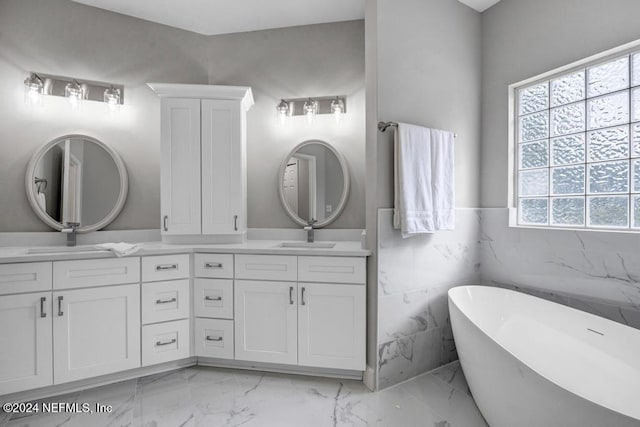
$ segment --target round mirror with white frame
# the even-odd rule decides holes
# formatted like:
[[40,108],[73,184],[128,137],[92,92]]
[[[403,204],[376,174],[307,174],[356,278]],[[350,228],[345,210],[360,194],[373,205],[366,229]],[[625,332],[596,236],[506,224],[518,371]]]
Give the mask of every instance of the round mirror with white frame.
[[128,189],[128,178],[126,168],[118,153],[106,143],[85,135],[72,134],[57,138],[42,146],[33,156],[28,164],[25,180],[27,198],[34,211],[40,219],[53,229],[61,230],[71,224],[76,225],[78,233],[98,230],[108,225],[120,214],[126,200]]
[[320,228],[328,225],[337,219],[345,207],[349,195],[350,181],[347,164],[341,153],[328,143],[320,140],[308,140],[297,145],[284,159],[280,166],[279,175],[278,191],[281,202],[288,215],[298,224],[304,226],[313,223],[314,228]]

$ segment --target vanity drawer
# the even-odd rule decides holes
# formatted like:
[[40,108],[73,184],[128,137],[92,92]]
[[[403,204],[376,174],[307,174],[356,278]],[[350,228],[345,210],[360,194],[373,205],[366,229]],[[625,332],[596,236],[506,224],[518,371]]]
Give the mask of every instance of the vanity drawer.
[[234,327],[233,320],[209,319],[195,318],[195,356],[229,359],[234,359]]
[[63,261],[53,262],[53,289],[69,289],[85,287],[136,283],[140,281],[140,262],[138,257],[126,258],[89,260]]
[[190,268],[190,263],[189,254],[180,254],[176,255],[151,256],[142,258],[142,282],[162,281],[180,279],[185,279],[189,278]]
[[189,318],[189,308],[190,304],[189,293],[189,279],[183,279],[174,281],[147,283],[142,284],[142,323],[146,324],[186,318]]
[[52,262],[36,262],[33,263],[0,264],[0,294],[8,294],[32,292],[45,291],[50,291],[52,288]]
[[187,358],[190,356],[190,344],[189,323],[188,319],[142,326],[142,366],[146,366],[165,362]]
[[196,317],[202,317],[232,319],[233,317],[233,281],[228,279],[210,279],[196,278],[194,285],[194,311]]
[[228,279],[232,279],[234,274],[233,263],[233,255],[229,254],[195,254],[194,261],[195,277]]
[[272,280],[297,281],[297,256],[265,255],[235,255],[235,279],[265,280]]
[[343,283],[366,284],[366,259],[363,257],[334,257],[312,256],[300,256],[298,259],[299,281],[304,282]]

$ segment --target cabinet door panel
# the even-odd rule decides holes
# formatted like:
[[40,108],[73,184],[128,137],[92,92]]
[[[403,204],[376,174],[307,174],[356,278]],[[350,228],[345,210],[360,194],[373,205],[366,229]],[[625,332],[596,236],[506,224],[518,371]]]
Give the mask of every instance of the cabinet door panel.
[[299,321],[298,348],[299,364],[305,366],[357,370],[365,370],[365,290],[364,286],[350,285],[300,283],[298,314]]
[[51,292],[17,295],[0,297],[0,354],[0,395],[53,384],[52,355],[51,303]]
[[140,367],[140,284],[54,292],[53,297],[54,363],[54,382],[57,384],[134,368]]
[[201,102],[202,117],[202,234],[237,234],[244,231],[244,185],[245,177],[243,144],[241,138],[241,107],[239,102],[230,100],[218,100],[206,99]]
[[263,362],[290,364],[297,364],[297,328],[296,283],[257,281],[241,281],[234,282],[235,350],[236,359]]
[[163,234],[200,234],[201,228],[200,141],[200,99],[190,99],[164,98],[161,102],[161,194],[162,230]]

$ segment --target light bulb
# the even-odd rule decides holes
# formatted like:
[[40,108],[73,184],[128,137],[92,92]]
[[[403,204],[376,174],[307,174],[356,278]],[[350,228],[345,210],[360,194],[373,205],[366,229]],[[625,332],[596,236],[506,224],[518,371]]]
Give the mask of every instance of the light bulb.
[[303,110],[305,115],[307,119],[307,122],[309,125],[313,123],[314,117],[316,115],[317,111],[317,102],[310,98],[304,103],[303,108]]
[[30,105],[42,105],[42,97],[44,90],[44,85],[41,79],[37,74],[33,73],[24,81],[25,89],[25,104]]
[[120,103],[120,90],[115,88],[112,86],[109,88],[105,89],[103,97],[104,102],[105,102],[107,107],[107,111],[113,113],[119,110]]
[[276,107],[281,125],[284,127],[286,125],[286,121],[290,111],[289,103],[283,99],[282,99],[278,105]]
[[330,110],[331,108],[331,113],[334,115],[336,122],[340,122],[342,115],[344,112],[344,102],[338,97],[336,97],[331,103]]
[[72,109],[75,110],[79,109],[80,101],[83,97],[83,93],[82,88],[78,81],[74,80],[73,82],[69,83],[65,86],[65,95],[68,99],[70,103]]

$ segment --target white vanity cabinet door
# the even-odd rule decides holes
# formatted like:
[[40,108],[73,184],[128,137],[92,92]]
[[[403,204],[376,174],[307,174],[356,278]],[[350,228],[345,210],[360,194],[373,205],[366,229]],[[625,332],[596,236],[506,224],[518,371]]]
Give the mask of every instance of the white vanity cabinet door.
[[51,307],[51,292],[5,296],[0,297],[0,395],[6,394],[53,384],[52,351]]
[[162,98],[161,103],[161,228],[163,234],[170,235],[201,234],[201,229],[201,153],[200,134],[201,130],[200,119],[200,99]]
[[202,234],[208,235],[223,234],[239,234],[244,232],[246,228],[245,209],[245,180],[246,174],[244,157],[243,128],[241,122],[242,110],[240,102],[235,100],[202,99],[201,103],[202,143]]
[[54,383],[58,384],[140,367],[140,284],[132,284],[97,288],[53,292],[54,369]]
[[312,283],[299,283],[298,326],[298,364],[304,366],[356,370],[365,370],[365,354],[366,316],[365,285],[345,285]]
[[234,286],[235,358],[239,360],[287,364],[297,364],[297,283],[261,281],[255,281],[235,280]]

